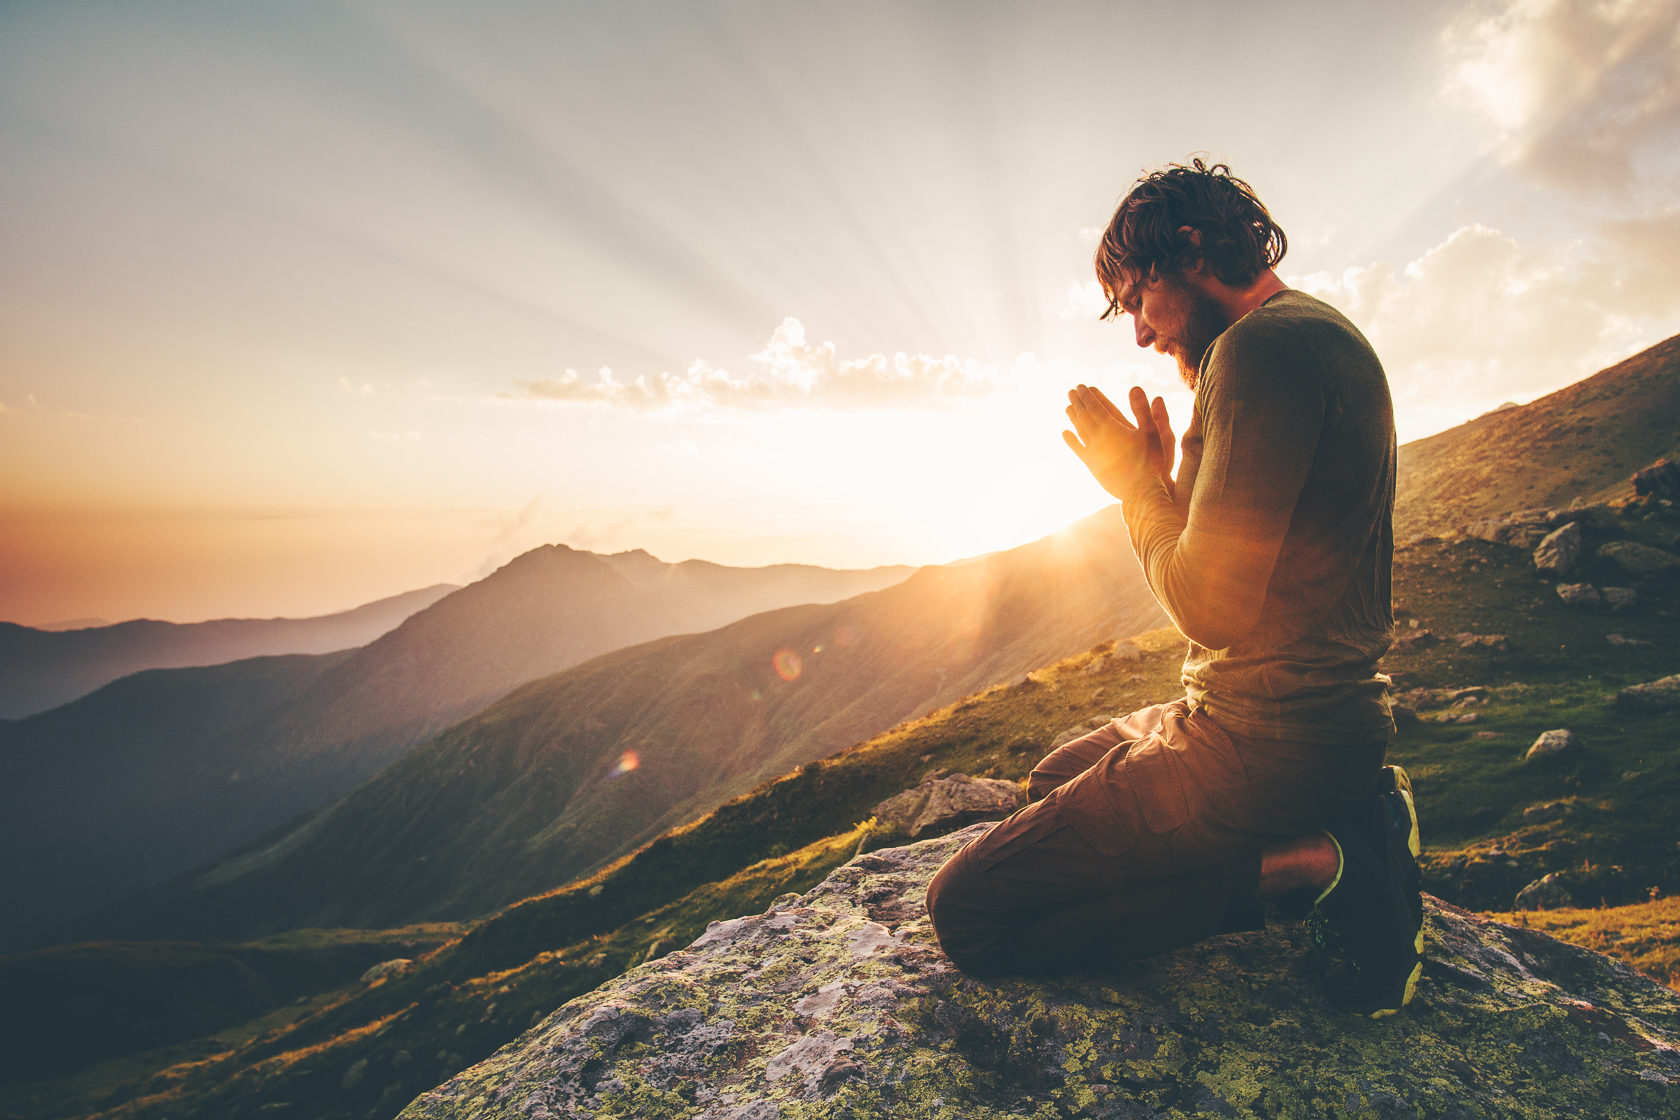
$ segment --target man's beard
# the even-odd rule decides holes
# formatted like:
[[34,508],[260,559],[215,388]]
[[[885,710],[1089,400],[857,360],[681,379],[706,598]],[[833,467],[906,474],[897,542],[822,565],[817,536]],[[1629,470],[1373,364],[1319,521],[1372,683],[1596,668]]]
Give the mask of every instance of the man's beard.
[[1188,303],[1177,353],[1181,381],[1193,392],[1198,387],[1200,366],[1207,351],[1227,326],[1222,308],[1210,297],[1185,285]]

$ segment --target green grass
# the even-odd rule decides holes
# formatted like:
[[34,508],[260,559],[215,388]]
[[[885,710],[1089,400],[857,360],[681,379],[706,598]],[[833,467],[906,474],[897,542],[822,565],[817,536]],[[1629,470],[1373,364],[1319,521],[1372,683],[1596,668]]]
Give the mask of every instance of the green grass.
[[[1448,540],[1405,549],[1396,555],[1396,600],[1422,627],[1445,637],[1461,632],[1507,634],[1509,650],[1463,649],[1451,640],[1423,650],[1391,653],[1382,666],[1408,687],[1489,687],[1492,693],[1472,724],[1434,722],[1434,710],[1401,732],[1389,752],[1414,778],[1425,842],[1425,889],[1464,907],[1507,910],[1523,885],[1557,871],[1580,904],[1625,904],[1680,890],[1676,843],[1680,840],[1680,713],[1626,713],[1612,699],[1618,688],[1680,672],[1680,581],[1673,575],[1634,578],[1593,557],[1565,581],[1633,587],[1641,594],[1639,607],[1619,614],[1568,607],[1535,573],[1525,551],[1473,540]],[[1587,748],[1578,758],[1525,762],[1526,751],[1541,732],[1562,727],[1573,731]],[[1620,535],[1658,546],[1673,545],[1674,521],[1627,519],[1619,532],[1589,535],[1590,546]],[[1608,633],[1653,643],[1648,646],[1613,646]],[[1525,816],[1525,809],[1547,806],[1551,820]]]

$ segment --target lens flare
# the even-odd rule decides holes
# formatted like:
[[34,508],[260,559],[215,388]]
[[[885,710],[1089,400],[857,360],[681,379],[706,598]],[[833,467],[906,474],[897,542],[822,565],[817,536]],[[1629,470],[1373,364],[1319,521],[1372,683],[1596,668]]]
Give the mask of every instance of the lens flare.
[[802,671],[802,662],[798,654],[789,649],[781,649],[776,652],[773,658],[773,666],[778,676],[785,681],[792,681],[798,679]]
[[614,768],[607,773],[604,780],[611,781],[639,768],[639,756],[635,750],[627,750],[620,758]]

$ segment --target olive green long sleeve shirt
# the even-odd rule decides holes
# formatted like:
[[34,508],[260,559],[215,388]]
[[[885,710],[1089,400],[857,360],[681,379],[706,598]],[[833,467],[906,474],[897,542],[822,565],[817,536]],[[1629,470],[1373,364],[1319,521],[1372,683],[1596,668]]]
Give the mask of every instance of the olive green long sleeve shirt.
[[1301,292],[1286,289],[1221,333],[1204,357],[1174,497],[1158,479],[1145,479],[1122,499],[1129,532],[1151,588],[1190,643],[1182,674],[1189,700],[1228,731],[1252,737],[1314,743],[1371,743],[1394,732],[1384,682],[1375,678],[1375,663],[1390,645],[1393,625],[1391,595],[1396,448],[1391,399],[1382,365],[1365,337],[1335,309]]

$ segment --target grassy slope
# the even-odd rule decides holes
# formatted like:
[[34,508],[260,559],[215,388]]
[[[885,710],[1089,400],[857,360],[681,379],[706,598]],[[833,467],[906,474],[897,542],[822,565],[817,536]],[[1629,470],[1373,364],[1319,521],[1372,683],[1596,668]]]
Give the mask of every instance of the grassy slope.
[[[1426,830],[1426,890],[1471,909],[1509,910],[1519,889],[1548,872],[1560,872],[1578,902],[1618,904],[1646,899],[1653,886],[1666,894],[1680,891],[1674,850],[1680,826],[1680,714],[1622,713],[1609,699],[1619,687],[1679,672],[1680,577],[1629,577],[1595,558],[1568,579],[1638,589],[1639,607],[1619,615],[1568,607],[1537,577],[1524,551],[1474,540],[1456,539],[1401,549],[1396,560],[1396,604],[1437,635],[1502,633],[1509,637],[1509,651],[1467,650],[1450,640],[1427,649],[1388,655],[1384,670],[1407,673],[1406,686],[1449,687],[1488,686],[1493,694],[1473,724],[1435,722],[1433,710],[1400,734],[1389,754],[1412,773]],[[1541,731],[1572,729],[1587,748],[1578,758],[1526,764],[1523,755]],[[1592,543],[1623,535],[1659,546],[1673,543],[1675,520],[1627,521],[1617,533],[1588,535]],[[1612,645],[1608,633],[1653,643],[1650,647]],[[1550,805],[1551,820],[1525,816],[1525,810]]]
[[[783,891],[804,889],[853,852],[872,805],[936,768],[1022,778],[1056,733],[1093,715],[1127,711],[1176,695],[1180,640],[1165,630],[1139,640],[1148,651],[1140,661],[1103,660],[1100,648],[1040,670],[1026,686],[992,688],[755,789],[587,880],[514,904],[431,956],[408,975],[345,995],[218,1058],[173,1066],[99,1096],[112,1116],[164,1117],[203,1107],[213,1114],[282,1102],[330,1116],[394,1115],[414,1095],[517,1036],[546,1011],[642,959],[686,942],[710,921],[760,909]],[[1680,578],[1628,579],[1590,563],[1577,578],[1640,589],[1641,609],[1616,616],[1568,609],[1537,577],[1520,551],[1469,539],[1411,545],[1396,557],[1397,604],[1432,632],[1506,633],[1508,651],[1464,650],[1453,643],[1392,655],[1383,664],[1409,687],[1491,686],[1495,693],[1472,724],[1417,723],[1403,730],[1390,753],[1416,777],[1430,890],[1468,905],[1507,908],[1517,888],[1548,870],[1565,870],[1578,897],[1623,902],[1674,889],[1673,845],[1680,821],[1674,716],[1623,716],[1605,698],[1616,686],[1680,671],[1671,615],[1680,605]],[[1646,904],[1559,926],[1560,932],[1658,970],[1674,953],[1669,911]],[[1573,728],[1589,745],[1582,760],[1551,766],[1523,764],[1521,756],[1538,731],[1560,726]],[[43,1105],[13,1115],[44,1118],[90,1112],[95,1101],[63,1084],[39,1087]],[[1677,527],[1672,521],[1629,521],[1615,534],[1666,545]],[[1525,823],[1524,808],[1563,800],[1569,812],[1542,823]],[[1651,647],[1612,646],[1603,637],[1609,631],[1657,643]]]
[[1680,457],[1680,339],[1679,335],[1584,380],[1521,407],[1491,414],[1400,448],[1400,482],[1395,510],[1397,539],[1455,528],[1469,521],[1517,509],[1565,504],[1576,496],[1614,497],[1627,489],[1627,477],[1660,456]]

